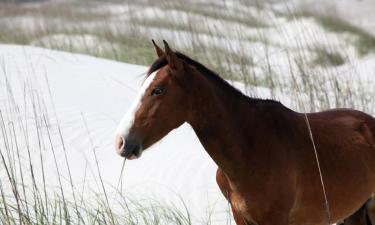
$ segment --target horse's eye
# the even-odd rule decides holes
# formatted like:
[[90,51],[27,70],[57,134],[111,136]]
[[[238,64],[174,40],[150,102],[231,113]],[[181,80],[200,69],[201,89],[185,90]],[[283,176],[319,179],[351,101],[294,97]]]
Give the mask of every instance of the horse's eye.
[[151,95],[151,96],[155,96],[159,95],[163,93],[163,88],[161,87],[156,87],[152,90]]

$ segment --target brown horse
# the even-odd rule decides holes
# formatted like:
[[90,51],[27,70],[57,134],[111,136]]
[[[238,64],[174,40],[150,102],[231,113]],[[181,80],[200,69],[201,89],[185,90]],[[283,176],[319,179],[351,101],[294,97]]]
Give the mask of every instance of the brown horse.
[[[281,225],[324,225],[342,220],[356,211],[375,191],[375,148],[374,143],[375,119],[365,113],[348,109],[339,109],[316,113],[303,114],[293,111],[276,101],[251,98],[243,94],[214,73],[199,63],[180,53],[172,51],[164,40],[165,52],[154,44],[159,57],[150,67],[148,75],[134,104],[119,125],[116,138],[116,149],[119,154],[129,159],[138,158],[143,151],[185,122],[191,125],[203,146],[218,166],[216,179],[221,191],[230,203],[236,224]],[[314,141],[319,159],[331,216],[328,216],[312,140]],[[313,139],[310,136],[306,118],[309,122]]]

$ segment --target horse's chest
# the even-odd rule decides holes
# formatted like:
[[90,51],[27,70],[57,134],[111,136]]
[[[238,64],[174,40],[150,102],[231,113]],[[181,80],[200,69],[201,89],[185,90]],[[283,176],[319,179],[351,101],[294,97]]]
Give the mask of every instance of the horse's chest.
[[248,209],[245,199],[239,194],[235,192],[232,192],[230,196],[230,200],[232,205],[232,207],[234,207],[236,211],[240,211],[242,213],[246,213]]
[[249,205],[249,203],[247,199],[240,194],[236,192],[232,192],[230,195],[230,199],[231,205],[233,208],[239,215],[241,217],[245,220],[248,221],[254,221],[254,219],[253,217],[255,213]]
[[254,208],[250,207],[250,203],[253,202],[246,192],[240,192],[236,187],[224,174],[220,169],[218,169],[217,178],[217,182],[221,190],[225,197],[229,201],[235,215],[235,217],[239,217],[239,220],[252,221],[254,221],[252,217],[255,211]]

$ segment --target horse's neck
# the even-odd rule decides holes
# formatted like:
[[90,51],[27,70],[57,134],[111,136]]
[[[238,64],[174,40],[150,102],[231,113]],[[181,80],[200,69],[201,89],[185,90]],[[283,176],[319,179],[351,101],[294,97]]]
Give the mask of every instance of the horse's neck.
[[201,86],[197,85],[199,88],[194,97],[196,100],[193,104],[192,116],[189,122],[195,131],[200,141],[205,149],[218,166],[229,176],[235,176],[239,177],[239,171],[259,170],[257,160],[269,159],[269,155],[285,154],[281,150],[272,146],[270,142],[277,144],[286,140],[283,132],[288,131],[293,132],[293,128],[296,117],[292,111],[288,110],[280,104],[268,101],[254,100],[254,101],[216,90],[217,87]]
[[251,133],[252,122],[255,118],[256,109],[252,107],[249,103],[241,99],[236,98],[220,92],[215,92],[212,87],[208,88],[201,87],[200,91],[196,96],[197,101],[194,103],[192,120],[188,121],[190,123],[203,146],[219,167],[223,169],[227,173],[235,173],[242,165],[237,163],[244,157],[244,154],[248,154],[246,147],[251,141],[252,136]]

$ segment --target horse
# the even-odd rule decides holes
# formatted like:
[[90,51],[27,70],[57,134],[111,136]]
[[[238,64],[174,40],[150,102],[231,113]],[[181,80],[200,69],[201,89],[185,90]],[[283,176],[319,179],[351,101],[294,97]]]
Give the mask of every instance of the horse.
[[116,132],[115,147],[118,154],[130,160],[139,158],[142,152],[161,139],[174,129],[186,122],[191,126],[205,150],[218,166],[216,180],[221,191],[230,204],[236,225],[324,225],[341,221],[349,216],[364,204],[375,191],[375,119],[366,113],[351,109],[336,109],[312,113],[299,113],[288,108],[278,101],[249,97],[232,86],[218,75],[200,63],[177,51],[173,51],[165,40],[163,50],[153,42],[158,57],[150,67],[142,86],[134,102],[121,121]]

